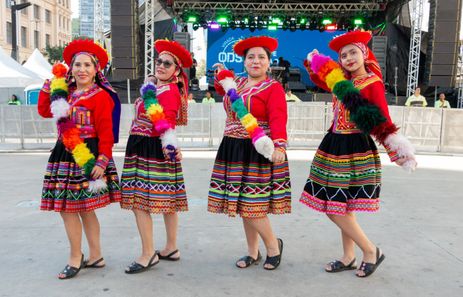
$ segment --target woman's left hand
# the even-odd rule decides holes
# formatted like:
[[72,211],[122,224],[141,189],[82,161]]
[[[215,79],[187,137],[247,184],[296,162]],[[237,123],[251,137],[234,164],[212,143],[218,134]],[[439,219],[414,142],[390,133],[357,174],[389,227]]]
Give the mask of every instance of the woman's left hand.
[[[180,149],[178,148],[175,149],[175,159],[177,161],[181,161],[182,159],[182,154]],[[168,148],[163,148],[163,151],[165,158],[170,160],[170,153],[173,153],[174,151],[172,150],[166,149]]]
[[279,149],[275,149],[272,155],[272,162],[276,164],[283,163],[285,161],[285,157],[286,157],[284,152],[283,151]]
[[102,178],[104,174],[104,169],[98,166],[94,166],[94,168],[93,168],[91,173],[91,177],[96,180]]

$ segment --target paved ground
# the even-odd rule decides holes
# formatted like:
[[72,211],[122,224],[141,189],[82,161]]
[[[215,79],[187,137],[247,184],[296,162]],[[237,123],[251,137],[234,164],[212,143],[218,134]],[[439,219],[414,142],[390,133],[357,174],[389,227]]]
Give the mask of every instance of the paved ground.
[[[314,152],[289,151],[293,194],[293,211],[291,215],[271,217],[275,232],[284,240],[285,246],[281,267],[274,272],[264,271],[261,265],[242,270],[233,267],[235,260],[245,254],[246,246],[240,219],[206,213],[208,183],[213,162],[214,152],[186,152],[183,164],[189,199],[190,211],[180,215],[179,246],[182,253],[181,261],[172,263],[162,262],[151,271],[138,275],[125,275],[122,270],[139,254],[139,240],[133,214],[114,205],[98,211],[102,229],[102,241],[107,267],[101,270],[82,270],[76,279],[61,281],[55,277],[67,262],[68,244],[61,219],[57,214],[38,211],[42,175],[48,157],[48,153],[0,153],[0,252],[0,296],[180,296],[267,296],[411,296],[463,296],[463,222],[461,218],[463,207],[463,156],[418,156],[420,169],[411,175],[385,161],[381,211],[377,214],[360,214],[359,220],[370,238],[385,251],[386,259],[375,274],[367,279],[357,279],[352,271],[333,275],[322,271],[325,263],[340,255],[341,248],[338,230],[324,215],[314,212],[298,202]],[[155,237],[158,249],[165,243],[165,237],[161,216],[155,216]],[[116,161],[120,171],[123,155],[116,152]]]

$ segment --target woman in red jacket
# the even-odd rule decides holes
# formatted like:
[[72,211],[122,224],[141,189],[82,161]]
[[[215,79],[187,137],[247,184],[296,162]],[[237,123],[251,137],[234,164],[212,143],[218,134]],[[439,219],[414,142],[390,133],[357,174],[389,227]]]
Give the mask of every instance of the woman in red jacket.
[[277,47],[278,43],[276,39],[264,36],[247,38],[234,44],[234,52],[244,58],[244,66],[248,75],[247,77],[236,77],[220,64],[215,64],[218,68],[217,80],[215,86],[218,93],[224,95],[224,105],[227,116],[224,136],[217,153],[209,189],[208,212],[228,214],[231,218],[238,214],[242,217],[248,248],[248,254],[237,261],[235,266],[245,268],[257,263],[262,258],[259,249],[259,235],[263,240],[267,250],[267,257],[263,267],[268,270],[274,270],[280,265],[283,248],[283,241],[275,236],[267,214],[286,214],[291,212],[291,199],[289,171],[286,153],[287,132],[286,134],[287,108],[284,91],[281,84],[267,76],[271,54]]
[[332,125],[319,146],[311,166],[310,174],[300,200],[304,204],[327,215],[341,230],[343,249],[343,256],[339,259],[327,264],[325,270],[330,273],[357,269],[355,254],[355,245],[359,246],[363,253],[363,260],[356,274],[359,277],[366,277],[372,274],[385,257],[382,251],[369,240],[356,220],[355,211],[377,212],[379,208],[379,198],[381,182],[381,165],[378,150],[370,134],[376,138],[386,149],[392,162],[413,169],[416,165],[412,146],[405,138],[397,133],[398,128],[391,121],[388,110],[380,68],[373,54],[367,45],[372,33],[364,31],[352,31],[339,36],[332,40],[328,46],[339,54],[339,64],[327,57],[319,54],[316,50],[309,54],[305,64],[313,81],[322,88],[333,93],[333,105],[334,117]]
[[[126,273],[131,274],[145,271],[158,263],[159,259],[175,261],[180,259],[180,253],[177,247],[178,211],[188,211],[186,194],[181,163],[181,154],[176,141],[175,130],[176,125],[186,125],[187,119],[187,109],[188,81],[185,73],[182,68],[189,68],[192,64],[191,54],[179,42],[165,40],[158,40],[153,44],[159,54],[155,62],[155,75],[141,89],[142,97],[137,99],[135,103],[135,117],[132,124],[127,145],[123,172],[121,181],[122,189],[122,198],[121,207],[134,212],[142,244],[142,255],[126,269]],[[151,214],[163,214],[167,241],[164,249],[159,251],[154,250],[153,225]]]
[[[82,267],[100,268],[105,265],[101,252],[99,222],[94,210],[121,200],[118,176],[112,156],[112,145],[117,142],[120,113],[120,103],[117,95],[101,72],[108,62],[108,55],[104,49],[90,40],[74,40],[64,49],[63,56],[66,64],[71,66],[68,71],[63,64],[55,64],[53,68],[54,78],[50,81],[46,81],[39,95],[38,111],[41,116],[47,118],[53,117],[57,122],[58,132],[58,139],[49,159],[44,179],[40,209],[60,212],[64,222],[71,249],[68,264],[58,276],[61,280],[74,277]],[[85,261],[81,248],[82,230],[84,230],[89,246],[89,258]]]

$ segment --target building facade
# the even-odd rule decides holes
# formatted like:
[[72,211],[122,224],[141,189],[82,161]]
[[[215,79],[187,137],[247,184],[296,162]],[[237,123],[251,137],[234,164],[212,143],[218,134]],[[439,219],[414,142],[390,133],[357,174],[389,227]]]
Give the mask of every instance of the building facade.
[[[17,24],[17,35],[18,62],[22,63],[30,56],[36,47],[43,52],[46,46],[64,46],[72,40],[72,21],[71,0],[16,0],[16,4],[30,2],[30,6],[17,12],[16,20]],[[12,0],[0,0],[0,45],[7,54],[11,54],[12,46],[12,39],[11,6]]]
[[[94,0],[80,0],[79,6],[80,28],[80,36],[84,36],[94,38]],[[110,30],[111,22],[110,0],[103,0],[104,25],[104,31]]]

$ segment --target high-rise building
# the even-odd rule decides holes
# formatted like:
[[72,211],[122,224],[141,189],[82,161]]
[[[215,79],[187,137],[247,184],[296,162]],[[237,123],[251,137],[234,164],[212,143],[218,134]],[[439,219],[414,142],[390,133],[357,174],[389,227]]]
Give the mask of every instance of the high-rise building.
[[[72,38],[72,29],[71,20],[72,16],[71,5],[71,0],[36,0],[32,1],[22,0],[15,0],[16,4],[27,2],[31,2],[33,4],[17,12],[16,19],[17,35],[18,62],[23,62],[30,56],[35,48],[43,51],[47,45],[52,46],[63,46],[70,42]],[[0,0],[0,46],[10,55],[12,48],[12,31],[11,10],[12,0]]]
[[[93,38],[94,36],[94,0],[80,0],[79,15],[80,13],[80,35]],[[104,22],[104,31],[110,30],[111,21],[110,8],[110,0],[103,0]]]

